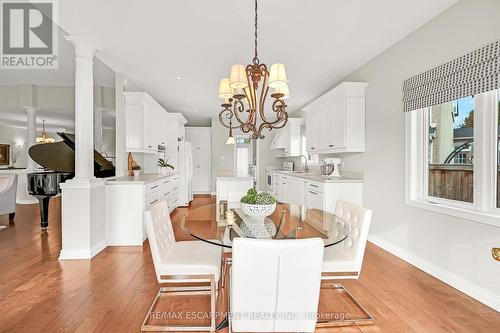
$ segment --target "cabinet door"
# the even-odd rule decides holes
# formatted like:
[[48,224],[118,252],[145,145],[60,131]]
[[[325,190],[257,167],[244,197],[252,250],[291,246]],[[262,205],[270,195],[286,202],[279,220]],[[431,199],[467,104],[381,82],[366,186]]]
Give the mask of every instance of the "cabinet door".
[[323,144],[324,149],[330,149],[334,148],[335,136],[337,129],[335,126],[334,116],[335,110],[333,103],[329,103],[325,107],[321,118],[324,125],[324,130],[322,134]]
[[125,117],[126,149],[143,149],[143,107],[138,105],[125,105]]
[[166,146],[168,139],[168,121],[167,116],[168,118],[168,113],[165,111],[159,111],[158,114],[158,143]]
[[210,148],[205,147],[201,146],[198,150],[198,155],[199,177],[198,182],[199,180],[199,190],[203,192],[209,192],[211,189],[211,157]]
[[146,105],[144,109],[143,136],[143,148],[150,150],[157,150],[158,140],[157,142],[158,124],[158,115],[157,110]]
[[322,193],[315,191],[312,190],[308,190],[307,197],[308,195],[308,204],[309,208],[321,209],[322,211],[324,208],[324,199],[323,201],[324,196]]
[[290,203],[297,204],[301,204],[301,180],[297,178],[291,177],[290,176],[287,180],[287,202]]
[[333,106],[334,110],[333,117],[334,137],[333,148],[337,149],[346,148],[346,124],[345,101],[345,96],[339,96],[334,99]]
[[306,122],[306,141],[307,151],[311,153],[313,153],[317,151],[317,128],[316,130],[317,124],[317,117],[316,117],[312,114],[312,110],[311,112],[308,116]]
[[281,181],[280,186],[280,202],[288,203],[288,199],[287,196],[288,192],[287,190],[288,186],[287,177],[280,177]]

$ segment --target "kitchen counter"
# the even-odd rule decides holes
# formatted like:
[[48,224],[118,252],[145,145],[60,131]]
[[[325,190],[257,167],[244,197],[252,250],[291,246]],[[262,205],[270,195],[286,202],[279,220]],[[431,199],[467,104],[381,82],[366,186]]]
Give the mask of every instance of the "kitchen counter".
[[240,176],[237,172],[229,171],[227,172],[221,172],[217,173],[215,178],[218,179],[239,179],[243,180],[248,179],[254,179],[254,177],[250,175]]
[[107,185],[144,185],[158,181],[164,178],[167,178],[172,176],[177,175],[177,172],[171,171],[164,174],[142,174],[138,177],[130,176],[126,176],[113,178],[105,181]]
[[326,178],[319,174],[313,173],[305,173],[293,171],[286,171],[276,170],[272,172],[309,180],[317,182],[326,183],[364,183],[364,179],[360,177],[352,176],[346,172],[344,177],[337,178]]

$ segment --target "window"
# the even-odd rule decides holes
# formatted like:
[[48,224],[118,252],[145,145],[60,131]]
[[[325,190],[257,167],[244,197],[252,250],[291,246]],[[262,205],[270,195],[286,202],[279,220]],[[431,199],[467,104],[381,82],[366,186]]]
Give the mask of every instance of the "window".
[[473,118],[474,97],[468,97],[431,107],[424,111],[427,115],[427,124],[429,135],[429,139],[427,147],[428,157],[427,169],[428,181],[428,196],[472,203],[473,199],[473,167],[472,163],[473,157],[474,125]]
[[429,209],[479,222],[500,226],[500,142],[498,133],[500,106],[499,92],[495,90],[474,96],[467,97],[415,111],[406,112],[405,152],[406,156],[406,203],[412,206]]

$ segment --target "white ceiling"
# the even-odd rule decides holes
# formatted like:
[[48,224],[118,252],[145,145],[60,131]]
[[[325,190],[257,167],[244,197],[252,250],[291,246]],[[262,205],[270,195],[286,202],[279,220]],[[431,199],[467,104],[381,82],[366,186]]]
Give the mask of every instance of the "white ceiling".
[[[59,24],[69,33],[76,36],[85,36],[100,49],[99,57],[114,70],[124,72],[135,85],[148,92],[170,111],[182,112],[192,125],[207,124],[210,117],[218,114],[220,101],[217,97],[218,79],[229,75],[230,65],[234,63],[249,64],[253,55],[253,0],[220,0],[214,1],[198,0],[168,1],[160,0],[140,1],[108,0],[59,0]],[[452,5],[457,0],[319,0],[315,1],[295,0],[260,0],[259,5],[259,54],[261,61],[269,65],[275,62],[284,62],[287,67],[291,96],[287,101],[290,113],[299,109],[347,75]]]

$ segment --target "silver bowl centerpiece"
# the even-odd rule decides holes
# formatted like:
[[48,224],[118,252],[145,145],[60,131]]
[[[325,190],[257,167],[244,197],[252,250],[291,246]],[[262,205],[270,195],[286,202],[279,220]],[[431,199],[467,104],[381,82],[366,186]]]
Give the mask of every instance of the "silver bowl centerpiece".
[[262,218],[271,215],[275,211],[276,207],[276,198],[268,193],[264,192],[257,192],[255,188],[250,188],[245,196],[241,198],[240,203],[241,208],[244,213],[248,216],[253,217],[258,217]]

